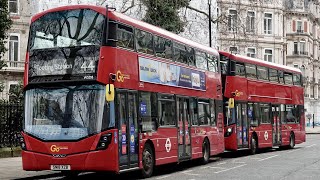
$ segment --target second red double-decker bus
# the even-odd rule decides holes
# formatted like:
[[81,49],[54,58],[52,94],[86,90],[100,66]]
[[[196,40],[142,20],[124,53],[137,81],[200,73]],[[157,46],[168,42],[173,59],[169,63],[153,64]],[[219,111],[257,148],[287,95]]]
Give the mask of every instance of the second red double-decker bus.
[[149,24],[133,19],[109,9],[100,7],[79,5],[56,8],[36,15],[32,19],[25,71],[25,106],[24,127],[21,138],[23,169],[35,171],[44,170],[55,170],[70,174],[85,171],[112,171],[118,173],[130,170],[141,169],[145,177],[151,176],[155,165],[173,163],[200,158],[206,163],[210,156],[224,151],[223,125],[223,109],[220,71],[217,51],[205,46],[201,45]]
[[223,86],[225,106],[225,146],[226,150],[250,149],[253,154],[260,148],[264,148],[276,146],[293,148],[296,144],[305,142],[304,96],[304,90],[302,84],[302,75],[299,69],[288,67],[248,57],[238,55],[234,55],[226,52],[220,52],[221,70]]

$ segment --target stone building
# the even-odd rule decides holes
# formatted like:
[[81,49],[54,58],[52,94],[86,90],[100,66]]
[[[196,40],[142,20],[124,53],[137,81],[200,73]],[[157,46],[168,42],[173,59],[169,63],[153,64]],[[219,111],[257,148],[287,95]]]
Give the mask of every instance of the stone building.
[[287,50],[287,55],[286,59],[287,65],[302,69],[304,77],[305,94],[305,103],[306,115],[311,118],[314,115],[316,122],[320,122],[320,104],[318,100],[320,96],[319,92],[320,74],[320,27],[320,9],[319,0],[286,0],[285,5],[286,38]]
[[13,22],[11,29],[7,32],[8,36],[6,43],[8,51],[4,55],[2,58],[5,62],[7,66],[0,70],[0,81],[4,86],[4,90],[0,94],[0,99],[8,100],[9,96],[10,88],[17,85],[23,80],[23,76],[25,56],[27,48],[27,44],[29,31],[29,25],[32,9],[33,9],[28,0],[8,0],[10,16]]

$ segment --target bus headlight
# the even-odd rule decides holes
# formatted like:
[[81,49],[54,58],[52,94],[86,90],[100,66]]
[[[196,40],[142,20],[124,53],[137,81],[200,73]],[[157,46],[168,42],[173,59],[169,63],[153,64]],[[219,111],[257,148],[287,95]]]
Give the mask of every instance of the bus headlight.
[[112,133],[107,133],[109,134],[105,134],[101,135],[100,139],[97,145],[96,150],[102,150],[107,149],[109,144],[111,143],[112,139]]
[[227,128],[227,131],[225,133],[225,137],[229,137],[233,132],[233,128],[231,127]]
[[20,144],[22,150],[27,150],[26,145],[24,138],[21,134],[17,134],[19,135],[17,137]]

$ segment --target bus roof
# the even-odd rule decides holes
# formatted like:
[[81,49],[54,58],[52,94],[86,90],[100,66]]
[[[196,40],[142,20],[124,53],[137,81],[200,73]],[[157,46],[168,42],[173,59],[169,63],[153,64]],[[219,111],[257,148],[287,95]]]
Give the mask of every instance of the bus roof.
[[223,51],[219,51],[219,53],[232,59],[233,60],[245,63],[248,63],[272,68],[285,71],[288,72],[297,73],[301,74],[302,73],[300,69],[283,65],[270,62],[264,61],[260,59],[254,58],[249,57],[236,54],[232,54],[228,52]]
[[[174,33],[168,31],[164,29],[158,27],[139,20],[128,16],[110,9],[108,10],[109,14],[109,17],[115,19],[120,22],[149,32],[163,37],[166,38],[191,46],[198,49],[215,55],[218,56],[218,51],[214,49],[209,47],[182,37]],[[42,16],[48,13],[53,12],[66,10],[81,9],[91,9],[100,13],[104,15],[106,15],[106,9],[105,7],[89,5],[71,5],[67,6],[63,6],[47,10],[33,16],[31,22],[33,22]]]

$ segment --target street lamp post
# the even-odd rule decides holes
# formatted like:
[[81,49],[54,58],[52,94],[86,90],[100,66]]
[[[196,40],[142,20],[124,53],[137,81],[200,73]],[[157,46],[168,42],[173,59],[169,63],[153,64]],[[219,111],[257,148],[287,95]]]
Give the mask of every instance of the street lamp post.
[[212,38],[211,35],[212,37],[211,31],[212,27],[211,26],[211,0],[208,0],[209,14],[208,12],[209,20],[209,46],[212,47]]

